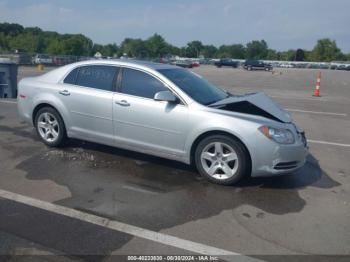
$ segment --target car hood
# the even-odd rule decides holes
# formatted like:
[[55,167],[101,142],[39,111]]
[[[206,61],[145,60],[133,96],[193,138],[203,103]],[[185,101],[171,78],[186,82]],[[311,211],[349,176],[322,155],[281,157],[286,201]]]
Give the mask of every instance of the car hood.
[[275,102],[272,99],[262,92],[247,94],[240,96],[231,96],[220,101],[212,104],[209,106],[224,110],[255,115],[259,115],[265,117],[283,122],[288,123],[292,121],[290,114],[283,109]]

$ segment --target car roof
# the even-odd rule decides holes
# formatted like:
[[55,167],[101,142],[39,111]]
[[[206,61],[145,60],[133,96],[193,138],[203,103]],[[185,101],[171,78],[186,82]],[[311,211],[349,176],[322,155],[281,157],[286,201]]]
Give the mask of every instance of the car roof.
[[164,69],[174,69],[179,67],[173,65],[160,63],[153,62],[141,60],[127,59],[94,59],[92,60],[87,60],[72,64],[70,65],[77,65],[79,66],[93,64],[104,64],[108,65],[127,66],[131,66],[138,67],[142,68],[142,67],[151,69],[155,70]]
[[132,67],[138,69],[149,70],[170,69],[179,69],[179,67],[174,65],[158,63],[146,61],[129,59],[95,59],[91,60],[87,60],[66,65],[53,70],[46,73],[37,77],[39,79],[44,82],[55,83],[59,82],[65,75],[76,67],[92,65],[108,65]]

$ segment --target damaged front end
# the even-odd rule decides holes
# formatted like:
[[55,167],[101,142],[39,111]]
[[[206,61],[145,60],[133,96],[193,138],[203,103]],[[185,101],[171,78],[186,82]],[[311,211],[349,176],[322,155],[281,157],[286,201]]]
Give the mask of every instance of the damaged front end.
[[277,121],[285,123],[289,123],[293,121],[292,120],[290,114],[283,109],[275,102],[262,92],[238,96],[231,96],[215,103],[209,105],[209,107],[213,107],[218,109],[247,114],[260,116]]

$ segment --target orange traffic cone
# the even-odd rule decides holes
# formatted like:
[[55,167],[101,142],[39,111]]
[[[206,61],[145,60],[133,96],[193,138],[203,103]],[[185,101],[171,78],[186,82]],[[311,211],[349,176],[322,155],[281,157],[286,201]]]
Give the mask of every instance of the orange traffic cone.
[[321,73],[320,71],[317,75],[317,77],[316,86],[314,91],[313,96],[318,97],[322,96],[320,94],[321,75]]

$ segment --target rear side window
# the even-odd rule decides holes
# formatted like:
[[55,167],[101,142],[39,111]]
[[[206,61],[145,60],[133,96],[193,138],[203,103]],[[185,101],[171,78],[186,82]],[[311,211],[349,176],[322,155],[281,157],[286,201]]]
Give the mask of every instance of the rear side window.
[[[81,86],[89,87],[98,89],[103,90],[112,91],[116,80],[116,76],[118,72],[119,68],[112,66],[92,65],[94,66],[85,66],[79,67],[76,77],[75,84]],[[74,69],[73,71],[70,73],[73,73]]]
[[64,83],[71,84],[75,84],[76,79],[78,71],[78,68],[76,68],[70,72],[66,77],[64,80]]
[[122,93],[141,97],[153,99],[155,94],[160,91],[164,91],[168,90],[160,81],[148,74],[141,71],[125,68],[124,67],[123,72],[121,91]]

